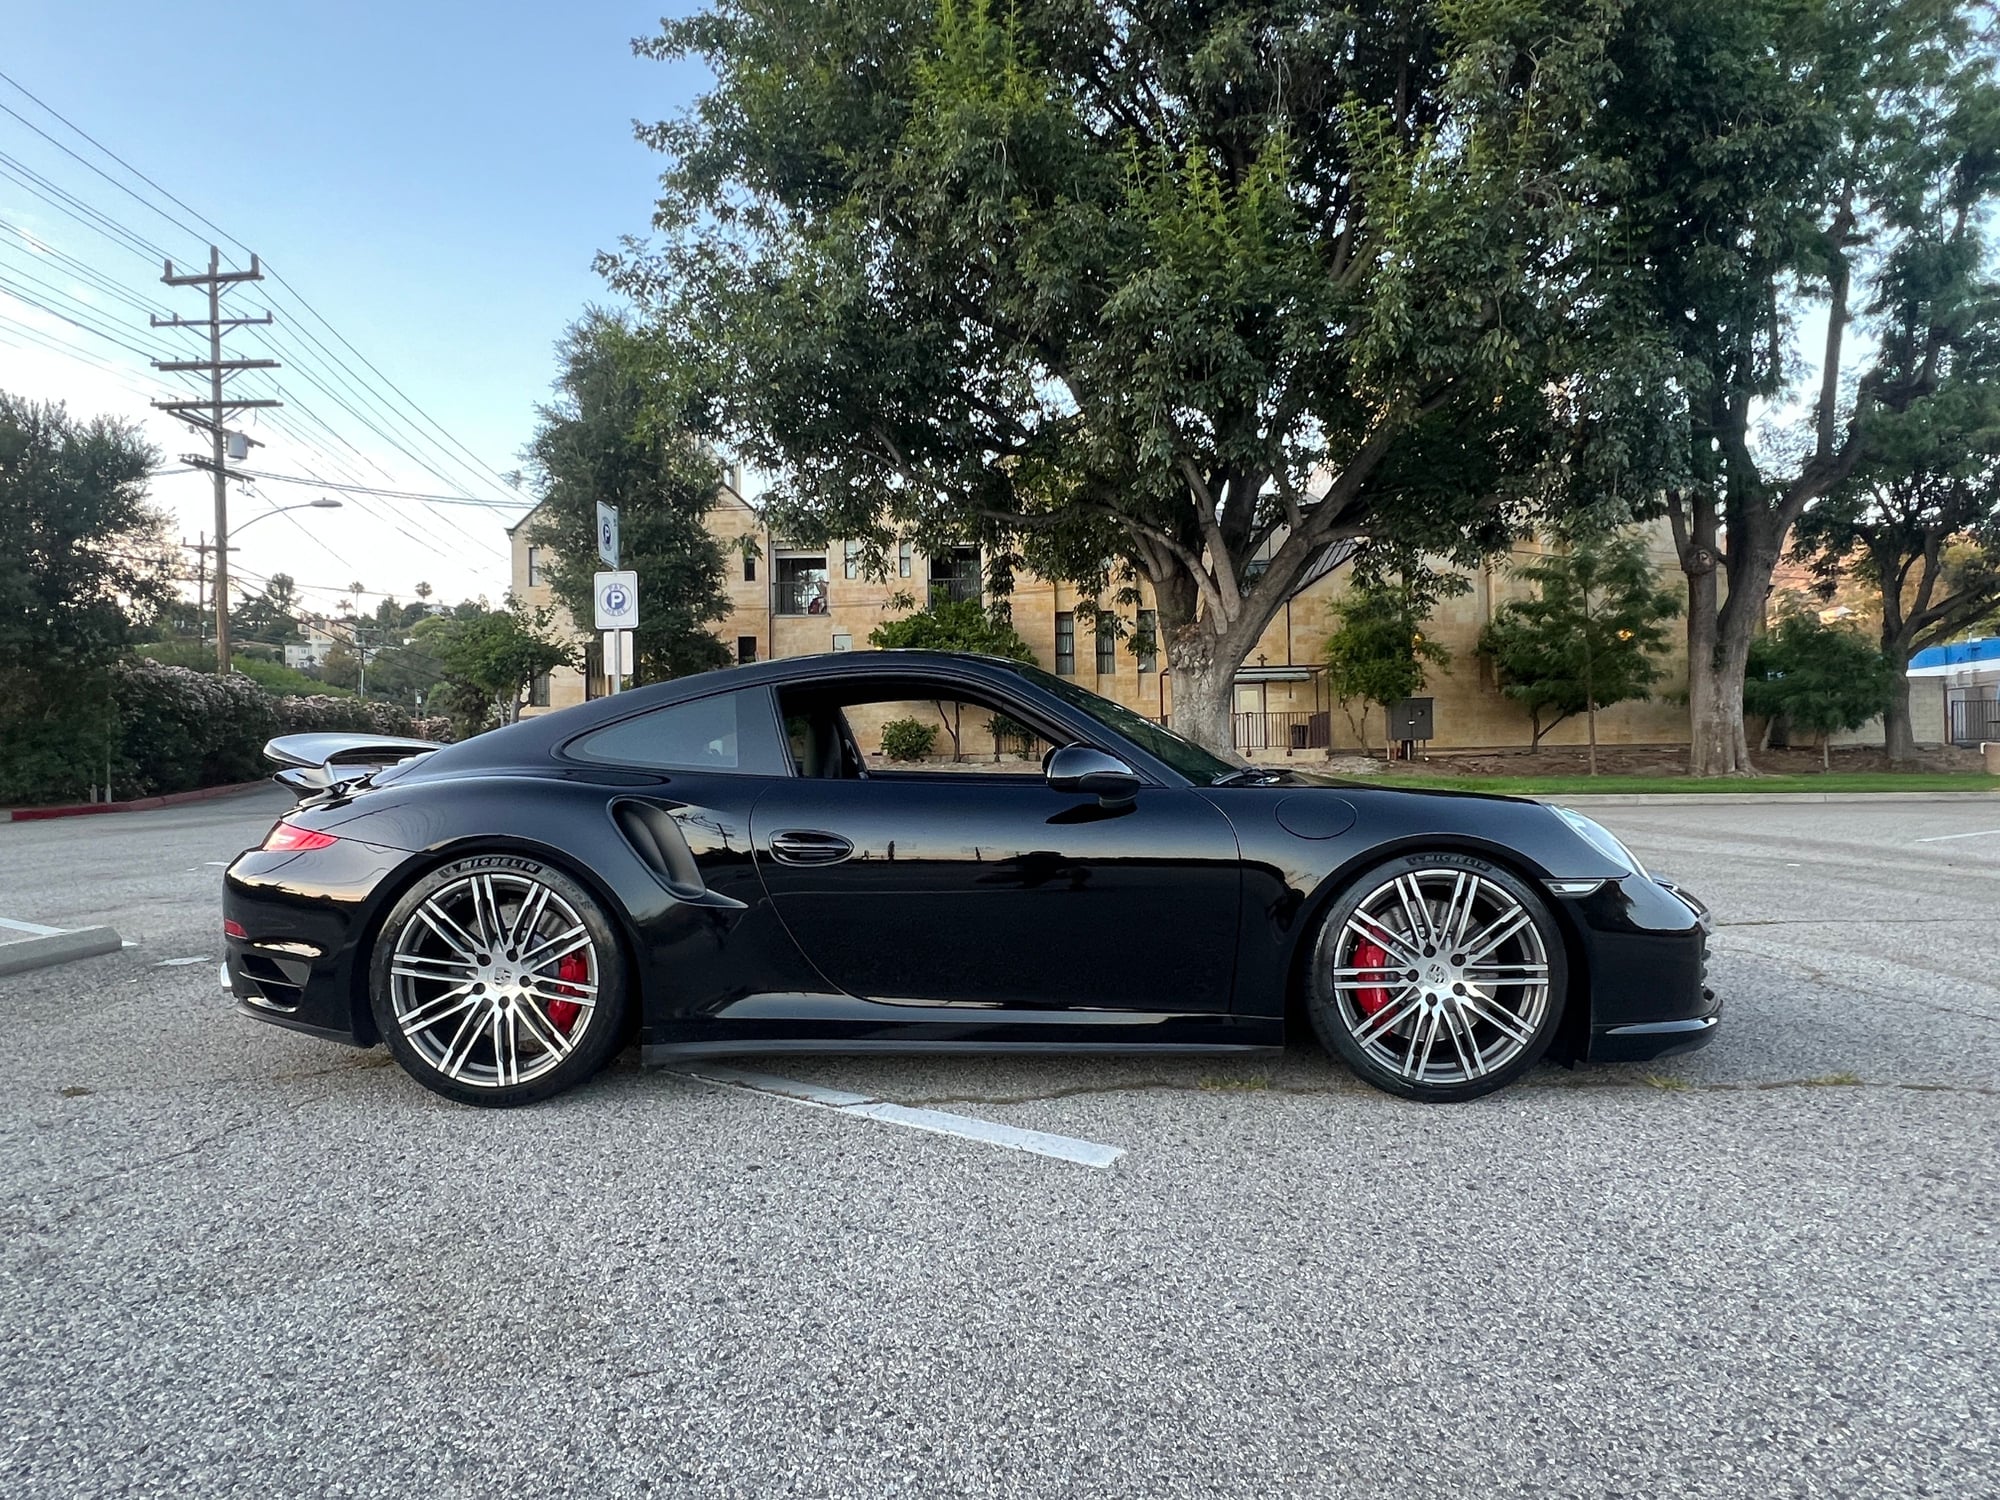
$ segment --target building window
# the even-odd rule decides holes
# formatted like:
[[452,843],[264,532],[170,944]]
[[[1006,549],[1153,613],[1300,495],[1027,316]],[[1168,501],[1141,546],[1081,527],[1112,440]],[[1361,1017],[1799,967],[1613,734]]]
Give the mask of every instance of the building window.
[[1055,669],[1058,675],[1075,675],[1075,617],[1072,611],[1059,611],[1055,618]]
[[545,708],[550,706],[551,699],[550,674],[545,672],[536,676],[531,682],[529,698],[530,707]]
[[909,578],[912,574],[913,552],[912,542],[904,541],[899,544],[898,557],[898,577]]
[[757,578],[757,561],[754,554],[746,552],[743,556],[743,581],[748,582],[755,582]]
[[852,634],[845,632],[839,632],[832,635],[832,651],[837,652],[848,652],[852,650]]
[[799,615],[822,614],[826,612],[827,569],[824,555],[781,556],[777,557],[773,610],[778,615]]
[[527,585],[532,588],[544,582],[541,559],[541,549],[535,545],[527,548]]
[[1156,611],[1143,609],[1137,613],[1136,643],[1135,641],[1138,669],[1141,673],[1157,671],[1158,667],[1158,632]]
[[739,665],[753,663],[757,660],[758,638],[753,635],[742,635],[736,638],[736,660]]
[[1100,613],[1094,633],[1095,640],[1096,670],[1099,676],[1114,675],[1116,671],[1116,638],[1110,629],[1107,617]]
[[844,544],[844,577],[850,581],[859,577],[861,553],[861,543],[853,541]]
[[981,579],[979,551],[974,547],[956,547],[946,554],[931,557],[929,564],[929,593],[934,601],[941,590],[951,602],[981,599]]

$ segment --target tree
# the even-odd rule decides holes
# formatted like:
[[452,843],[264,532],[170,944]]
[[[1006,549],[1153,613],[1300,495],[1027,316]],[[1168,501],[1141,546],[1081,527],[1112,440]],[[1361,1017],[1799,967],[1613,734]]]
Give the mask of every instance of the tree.
[[[974,653],[1033,663],[1033,650],[1009,622],[992,614],[975,599],[951,600],[941,589],[925,608],[879,624],[869,635],[870,644],[881,649],[920,649]],[[912,602],[907,594],[891,598],[890,607],[909,609]]]
[[1794,551],[1811,560],[1828,597],[1848,573],[1867,583],[1879,598],[1881,651],[1897,670],[1891,701],[1884,715],[1885,745],[1892,763],[1915,757],[1906,669],[1916,651],[1952,639],[2000,610],[2000,290],[1986,277],[1980,231],[1954,206],[1951,222],[1891,258],[1876,305],[1884,345],[1875,397],[1859,421],[1864,451],[1851,477],[1802,519]]
[[296,613],[299,606],[294,579],[289,574],[279,573],[271,576],[261,592],[247,597],[232,613],[232,638],[240,641],[280,644],[300,639]]
[[1426,638],[1422,629],[1427,611],[1420,592],[1408,583],[1394,587],[1363,578],[1332,610],[1338,622],[1325,644],[1328,688],[1346,711],[1365,749],[1368,705],[1377,703],[1385,709],[1385,752],[1387,745],[1386,709],[1392,704],[1416,694],[1425,682],[1426,663],[1443,666],[1450,654],[1439,644]]
[[169,605],[177,567],[163,514],[146,502],[146,482],[158,458],[135,427],[104,418],[76,419],[62,406],[0,393],[0,803],[25,794],[81,795],[102,766],[109,708],[107,670],[132,640],[135,628]]
[[454,701],[453,715],[463,733],[478,733],[490,716],[509,724],[517,717],[521,698],[534,679],[558,666],[575,664],[576,651],[553,637],[553,609],[532,608],[510,597],[507,608],[464,618],[434,618],[418,631],[423,650],[435,658]]
[[[1867,412],[1892,377],[1868,342],[1848,335],[1881,269],[1937,243],[1940,224],[1982,234],[1999,169],[1989,35],[1976,8],[1927,0],[1647,0],[1628,8],[1611,46],[1604,100],[1576,145],[1616,222],[1579,264],[1579,294],[1629,321],[1633,367],[1657,366],[1646,386],[1677,453],[1660,477],[1687,586],[1691,769],[1701,775],[1751,773],[1743,720],[1743,681],[1752,640],[1764,621],[1773,571],[1795,523],[1850,475],[1862,454]],[[1927,360],[1949,329],[1923,329],[1911,368],[1927,384],[1936,373]],[[1810,355],[1795,347],[1796,333],[1817,331]]]
[[1661,588],[1641,537],[1582,537],[1566,551],[1549,554],[1514,571],[1537,588],[1536,598],[1506,603],[1482,632],[1476,650],[1492,664],[1503,692],[1530,712],[1533,749],[1551,728],[1579,712],[1588,716],[1589,773],[1597,774],[1596,710],[1647,695],[1662,671],[1653,656],[1667,645],[1664,624],[1680,612],[1679,600]]
[[[952,600],[940,589],[925,608],[878,625],[869,636],[870,645],[883,649],[922,649],[983,654],[1033,663],[1033,650],[1007,621],[990,612],[974,599]],[[952,738],[954,762],[962,758],[962,705],[954,702],[948,715],[942,703],[937,704],[940,720]],[[907,594],[898,594],[890,599],[890,607],[908,609],[913,602]],[[1009,721],[995,731],[996,744],[1019,728]]]
[[661,679],[714,669],[730,659],[711,626],[729,612],[720,546],[702,524],[721,483],[721,468],[714,455],[691,436],[652,342],[636,334],[620,315],[593,309],[569,329],[560,347],[562,366],[555,402],[543,407],[528,454],[543,497],[529,540],[551,552],[548,575],[554,595],[580,624],[594,619],[593,575],[602,565],[596,549],[596,504],[601,501],[619,507],[622,563],[638,573],[640,620],[634,643],[641,676]]
[[1785,616],[1770,633],[1752,644],[1745,696],[1746,711],[1774,718],[1782,716],[1792,727],[1816,734],[1820,739],[1823,767],[1830,766],[1830,734],[1855,729],[1885,711],[1892,694],[1895,668],[1856,631],[1821,624],[1814,616],[1801,612]]
[[665,239],[600,262],[706,389],[714,428],[774,479],[765,501],[774,522],[796,537],[983,543],[1000,593],[1017,560],[1091,593],[1150,584],[1173,677],[1176,728],[1226,751],[1233,675],[1308,568],[1336,539],[1366,537],[1467,561],[1501,542],[1532,487],[1551,492],[1584,467],[1550,440],[1558,417],[1581,435],[1601,405],[1588,302],[1574,295],[1578,200],[1589,174],[1570,171],[1577,118],[1598,92],[1612,9],[1572,3],[1332,9],[1274,2],[1192,7],[1088,7],[1051,0],[871,0],[845,5],[718,2],[637,45],[648,57],[704,61],[716,83],[685,117],[640,132],[670,158],[654,223]]

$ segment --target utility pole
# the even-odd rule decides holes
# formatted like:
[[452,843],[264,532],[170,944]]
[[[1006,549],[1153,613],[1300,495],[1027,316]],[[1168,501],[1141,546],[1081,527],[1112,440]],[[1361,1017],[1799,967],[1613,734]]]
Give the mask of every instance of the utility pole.
[[279,362],[269,358],[224,360],[221,340],[226,329],[272,322],[272,316],[223,318],[221,308],[222,289],[229,284],[264,279],[255,254],[247,271],[222,271],[219,248],[212,245],[207,272],[176,273],[172,260],[166,260],[163,282],[170,287],[199,286],[207,289],[208,317],[195,319],[150,317],[151,327],[205,328],[209,344],[207,360],[152,361],[162,372],[202,372],[209,376],[209,395],[204,399],[154,400],[154,407],[172,412],[209,433],[212,443],[212,459],[194,459],[195,466],[211,470],[214,489],[215,564],[212,593],[215,609],[218,670],[226,675],[232,668],[228,610],[227,430],[224,422],[242,411],[283,405],[276,399],[225,398],[224,385],[228,377],[244,370],[276,368]]

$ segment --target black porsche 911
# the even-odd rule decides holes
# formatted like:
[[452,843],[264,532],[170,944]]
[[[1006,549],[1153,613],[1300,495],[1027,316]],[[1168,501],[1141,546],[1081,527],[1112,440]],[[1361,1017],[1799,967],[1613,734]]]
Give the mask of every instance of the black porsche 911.
[[[385,1042],[417,1081],[458,1101],[526,1104],[585,1080],[635,1037],[647,1062],[769,1052],[1236,1051],[1277,1048],[1301,1019],[1368,1083],[1419,1100],[1471,1099],[1514,1080],[1546,1054],[1572,1062],[1648,1059],[1708,1042],[1720,1010],[1704,981],[1707,912],[1693,897],[1649,875],[1611,833],[1571,811],[1505,797],[1382,788],[1232,764],[1066,679],[1012,661],[925,652],[863,652],[753,664],[607,697],[448,746],[362,735],[292,735],[268,747],[303,800],[225,874],[226,983],[250,1015],[359,1046]],[[866,750],[901,720],[899,746],[928,728],[939,754],[911,765]]]

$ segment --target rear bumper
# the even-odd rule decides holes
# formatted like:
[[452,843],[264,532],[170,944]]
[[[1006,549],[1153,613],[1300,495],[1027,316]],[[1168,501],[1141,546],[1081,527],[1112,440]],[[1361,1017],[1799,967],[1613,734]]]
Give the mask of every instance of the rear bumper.
[[364,937],[374,923],[386,877],[412,855],[344,838],[321,850],[294,852],[248,851],[225,872],[223,915],[246,935],[225,937],[224,987],[237,999],[239,1011],[260,1020],[327,1039],[364,1047],[378,1041],[366,998],[365,975],[358,970]]

